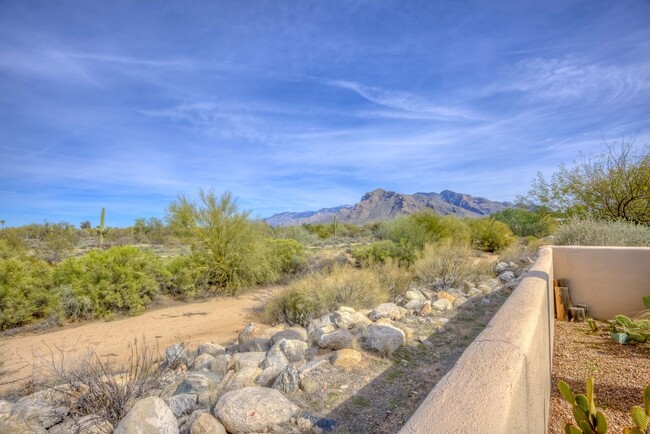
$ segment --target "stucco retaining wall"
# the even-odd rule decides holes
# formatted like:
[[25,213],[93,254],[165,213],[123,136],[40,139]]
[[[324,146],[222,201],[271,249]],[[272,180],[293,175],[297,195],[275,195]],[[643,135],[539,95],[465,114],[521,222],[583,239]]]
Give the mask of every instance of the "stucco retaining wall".
[[644,309],[642,297],[650,294],[650,248],[630,247],[592,247],[558,246],[553,248],[553,266],[555,273],[555,278],[568,278],[571,298],[573,303],[583,303],[589,306],[589,315],[595,318],[604,319],[610,319],[619,314],[633,315]]
[[550,288],[553,278],[553,262],[551,248],[545,247],[540,250],[538,260],[484,330],[465,351],[454,367],[436,386],[401,430],[399,434],[416,433],[545,433],[548,419],[553,330],[553,307]]

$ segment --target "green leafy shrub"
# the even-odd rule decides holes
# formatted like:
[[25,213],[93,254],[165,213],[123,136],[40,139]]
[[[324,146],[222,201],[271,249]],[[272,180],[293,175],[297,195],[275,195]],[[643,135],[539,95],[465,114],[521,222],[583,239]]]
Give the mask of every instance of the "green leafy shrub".
[[270,230],[267,225],[262,225],[249,220],[249,212],[239,212],[230,192],[217,198],[214,191],[199,191],[200,203],[195,203],[182,195],[175,201],[170,204],[167,210],[167,219],[172,230],[179,238],[190,245],[192,260],[199,267],[202,274],[200,278],[210,290],[234,294],[251,285],[273,281],[280,277],[278,272],[269,259],[269,247],[265,240]]
[[268,250],[268,257],[274,267],[282,273],[294,273],[306,265],[305,248],[301,243],[292,239],[267,239],[266,242]]
[[424,251],[420,259],[417,260],[413,266],[416,278],[423,284],[428,286],[433,287],[439,284],[446,288],[454,287],[464,281],[476,279],[482,275],[487,273],[487,266],[478,262],[474,252],[468,245],[456,243],[449,240],[437,244],[425,246]]
[[363,266],[367,266],[375,264],[382,264],[389,260],[395,260],[404,264],[412,263],[415,258],[414,250],[407,247],[404,243],[400,245],[390,240],[382,240],[365,245],[352,248],[352,254],[359,265]]
[[263,316],[267,322],[280,322],[285,321],[291,324],[300,324],[306,327],[310,320],[318,317],[343,305],[357,309],[364,308],[371,308],[390,299],[389,291],[382,283],[375,272],[367,269],[359,270],[347,267],[336,267],[329,273],[322,273],[312,274],[294,282],[290,286],[267,303]]
[[28,244],[22,239],[17,228],[6,228],[0,230],[0,259],[6,259],[14,257],[21,257],[26,255],[29,248]]
[[52,288],[52,269],[48,264],[37,258],[18,258],[0,259],[0,330],[23,325],[33,320],[47,317],[53,310],[56,304],[56,298]]
[[478,249],[489,252],[495,252],[504,249],[513,243],[515,239],[509,227],[504,223],[491,218],[483,218],[479,219],[473,219],[466,221],[471,231],[471,241],[473,246]]
[[132,246],[121,246],[102,251],[92,251],[86,255],[78,258],[69,258],[60,264],[55,271],[54,276],[55,283],[65,297],[64,307],[68,306],[69,311],[64,312],[66,316],[73,318],[79,313],[79,306],[86,306],[90,301],[90,315],[87,314],[87,307],[83,309],[85,316],[102,317],[110,317],[116,313],[136,314],[142,312],[147,304],[158,294],[168,278],[168,274],[162,263],[153,253],[144,251]]
[[208,292],[209,286],[205,278],[207,273],[203,271],[206,265],[201,263],[199,255],[181,255],[171,259],[165,264],[169,277],[162,291],[176,298],[188,299]]
[[532,236],[537,238],[541,238],[550,235],[555,228],[555,220],[551,217],[540,212],[536,212],[521,208],[509,208],[492,214],[492,218],[506,224],[515,235],[522,237]]
[[560,245],[606,246],[641,246],[650,247],[650,227],[621,221],[599,221],[587,218],[583,219],[573,218],[560,226],[555,236],[555,244]]

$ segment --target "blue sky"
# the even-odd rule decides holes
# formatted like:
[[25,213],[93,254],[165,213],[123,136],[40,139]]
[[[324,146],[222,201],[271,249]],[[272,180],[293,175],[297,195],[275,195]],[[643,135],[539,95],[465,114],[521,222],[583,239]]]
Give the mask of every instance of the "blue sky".
[[163,216],[165,207],[180,193],[194,195],[201,187],[232,191],[241,207],[260,217],[283,211],[302,211],[354,203],[366,192],[379,187],[405,193],[451,190],[507,201],[526,193],[537,171],[550,176],[559,164],[604,149],[604,144],[637,134],[637,144],[650,143],[650,1],[297,1],[62,1],[0,0],[0,217],[10,225],[65,220],[77,224],[87,218],[97,225],[101,207],[106,207],[108,225],[130,225],[136,217]]

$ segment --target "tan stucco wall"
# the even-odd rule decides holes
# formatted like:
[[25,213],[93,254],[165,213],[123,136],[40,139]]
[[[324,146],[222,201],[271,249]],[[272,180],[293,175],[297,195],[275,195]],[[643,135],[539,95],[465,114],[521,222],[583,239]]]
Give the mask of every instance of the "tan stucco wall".
[[400,434],[415,433],[546,433],[550,392],[550,375],[552,350],[553,308],[550,287],[553,277],[552,252],[550,248],[542,248],[538,259],[533,267],[493,318],[485,329],[465,351],[454,367],[435,387],[402,429]]
[[589,306],[589,315],[595,318],[604,319],[609,319],[618,314],[633,315],[644,309],[642,297],[650,294],[650,248],[618,247],[553,247],[553,264],[555,272],[555,278],[568,278],[571,298],[573,303],[583,303]]

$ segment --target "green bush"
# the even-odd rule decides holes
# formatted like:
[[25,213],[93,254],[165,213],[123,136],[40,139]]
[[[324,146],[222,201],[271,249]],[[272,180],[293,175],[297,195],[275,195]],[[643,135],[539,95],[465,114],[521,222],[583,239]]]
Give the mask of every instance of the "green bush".
[[272,229],[274,238],[283,239],[292,239],[297,241],[304,245],[307,245],[313,243],[318,240],[318,236],[317,236],[302,226],[280,226]]
[[292,239],[267,239],[266,242],[268,250],[268,257],[274,267],[282,273],[294,273],[306,265],[305,248],[301,243]]
[[553,218],[547,215],[522,208],[509,208],[492,214],[492,218],[507,224],[513,233],[518,236],[523,237],[533,236],[537,238],[545,237],[551,234],[555,228],[555,222]]
[[478,262],[473,250],[465,244],[459,244],[449,240],[433,245],[427,245],[424,250],[422,257],[415,262],[414,267],[415,274],[418,280],[423,284],[430,287],[434,287],[439,284],[445,288],[449,288],[454,287],[464,281],[471,281],[478,278],[482,275],[487,273],[487,266]]
[[426,244],[432,244],[443,240],[450,239],[460,243],[469,242],[470,238],[470,230],[465,222],[457,218],[449,216],[441,216],[431,212],[424,212],[404,217],[400,217],[385,223],[378,233],[380,238],[390,240],[400,246],[406,251],[411,251],[409,256],[414,257],[417,253],[421,252]]
[[249,212],[239,212],[230,192],[225,193],[218,199],[214,192],[201,190],[199,194],[200,204],[194,203],[181,194],[177,201],[171,203],[167,210],[167,219],[172,230],[179,238],[190,245],[192,261],[200,267],[201,274],[200,278],[210,290],[234,294],[251,285],[274,281],[279,277],[278,271],[269,259],[269,247],[265,240],[270,231],[267,225],[259,224],[249,219]]
[[396,260],[403,264],[407,264],[412,263],[415,258],[413,249],[409,248],[404,245],[399,245],[390,240],[384,240],[352,248],[352,254],[358,263],[363,267],[375,264],[382,264],[389,260]]
[[74,319],[80,317],[110,317],[117,313],[137,314],[143,311],[145,307],[160,292],[160,288],[164,286],[169,276],[162,263],[153,253],[144,251],[132,246],[121,246],[102,251],[92,251],[86,255],[78,258],[68,258],[55,269],[54,280],[63,297],[64,315]]
[[6,228],[0,230],[0,259],[6,259],[25,256],[30,248],[25,241],[21,238],[19,230],[16,228]]
[[360,270],[344,267],[336,267],[329,273],[320,273],[309,275],[292,283],[289,287],[268,302],[262,317],[268,322],[285,322],[307,326],[310,320],[316,318],[336,309],[342,305],[352,307],[356,309],[371,308],[390,299],[389,290],[383,286],[376,273],[369,269]]
[[11,258],[7,259],[0,259],[0,330],[23,325],[33,320],[47,317],[52,311],[56,303],[56,298],[52,288],[52,269],[48,264],[35,258]]
[[560,226],[555,236],[555,244],[560,245],[606,246],[640,246],[650,247],[650,227],[642,225],[620,221],[613,222],[609,221],[599,221],[592,219],[582,219],[574,218],[569,220]]
[[509,227],[504,223],[491,218],[483,218],[479,219],[471,219],[467,221],[469,227],[471,232],[471,237],[472,245],[476,248],[488,252],[495,252],[504,249],[513,243],[515,239]]

